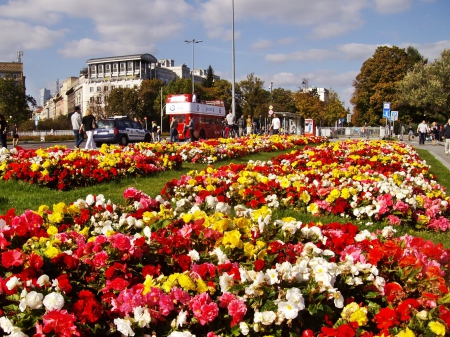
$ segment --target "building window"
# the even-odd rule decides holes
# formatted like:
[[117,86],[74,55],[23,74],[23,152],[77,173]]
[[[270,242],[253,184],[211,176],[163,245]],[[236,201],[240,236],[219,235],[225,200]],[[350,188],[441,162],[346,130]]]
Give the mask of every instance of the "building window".
[[130,88],[130,85],[128,84],[127,83],[126,88]]
[[105,64],[105,72],[110,72],[110,64]]
[[115,88],[114,84],[112,87],[111,85],[111,90],[114,90]]
[[113,71],[116,72],[118,71],[118,65],[119,64],[115,63],[113,65]]
[[133,63],[134,62],[130,61],[128,62],[127,63],[127,70],[130,71],[132,70]]
[[104,90],[106,93],[109,89],[109,87],[107,86],[106,87],[105,85]]
[[101,87],[99,87],[101,86],[97,87],[97,92],[101,92]]
[[90,92],[93,93],[94,91],[94,87],[90,87]]
[[95,65],[91,65],[91,73],[95,74],[96,72],[96,66]]
[[120,63],[120,70],[123,71],[125,70],[125,63]]
[[98,72],[101,73],[103,72],[103,65],[99,65],[98,68]]

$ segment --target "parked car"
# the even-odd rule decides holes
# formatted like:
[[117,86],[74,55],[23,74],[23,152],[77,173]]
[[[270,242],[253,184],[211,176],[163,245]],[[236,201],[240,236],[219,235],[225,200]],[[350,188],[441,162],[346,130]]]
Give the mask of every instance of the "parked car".
[[142,125],[132,120],[126,116],[114,116],[107,119],[102,119],[97,122],[98,126],[94,131],[94,136],[93,134],[94,141],[97,147],[104,143],[111,144],[119,144],[125,146],[131,142],[149,142],[152,140],[150,131],[142,127]]

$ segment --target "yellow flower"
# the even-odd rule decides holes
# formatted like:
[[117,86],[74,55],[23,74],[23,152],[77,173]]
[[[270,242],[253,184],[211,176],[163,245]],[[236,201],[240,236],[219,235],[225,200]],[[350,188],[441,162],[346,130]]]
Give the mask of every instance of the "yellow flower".
[[327,197],[326,200],[331,203],[332,202],[334,202],[340,195],[340,191],[337,189],[333,189]]
[[48,233],[51,237],[52,236],[58,233],[58,229],[54,226],[49,226],[47,230],[47,235]]
[[211,227],[213,229],[221,233],[222,233],[228,229],[230,224],[230,220],[226,218],[220,220],[212,222]]
[[156,222],[157,218],[157,214],[155,211],[151,212],[146,211],[146,212],[143,213],[142,218],[143,222],[149,225],[151,225]]
[[222,242],[225,246],[229,246],[232,248],[239,248],[242,246],[242,242],[240,239],[241,235],[239,231],[237,230],[232,230],[234,231],[229,231],[225,233],[223,239],[222,238]]
[[67,207],[64,202],[61,202],[55,205],[53,205],[53,212],[66,213],[67,213]]
[[35,172],[39,170],[40,166],[40,165],[36,163],[32,163],[34,164],[31,164],[30,169],[32,172]]
[[244,254],[249,257],[251,258],[258,251],[255,247],[254,245],[249,242],[246,242],[244,245]]
[[433,321],[428,324],[428,325],[431,331],[437,335],[438,336],[445,336],[446,332],[445,326],[441,323],[439,322]]
[[47,210],[48,212],[49,207],[46,205],[40,205],[38,209],[37,214],[39,214],[42,218],[45,213],[46,215]]
[[178,277],[178,282],[179,284],[185,291],[194,290],[196,289],[196,286],[192,280],[188,275],[184,274],[180,274]]
[[79,232],[80,234],[84,236],[87,236],[89,233],[89,227],[85,227],[80,231]]
[[349,199],[351,195],[349,189],[347,188],[343,188],[341,191],[341,197],[345,199]]
[[351,314],[350,318],[350,322],[357,322],[359,326],[363,326],[367,324],[368,320],[367,315],[367,309],[365,308],[359,308],[358,310]]
[[192,219],[192,215],[188,213],[186,215],[185,213],[182,217],[182,218],[185,223],[189,223]]
[[209,288],[201,278],[196,279],[197,287],[196,291],[199,293],[203,293],[209,290]]
[[175,273],[175,274],[170,275],[164,283],[161,288],[167,293],[170,292],[171,289],[177,285],[177,278],[178,278],[180,274],[179,273]]
[[315,203],[311,203],[311,204],[307,206],[307,211],[314,215],[314,214],[318,214],[319,212],[319,208],[317,204]]
[[54,258],[60,254],[61,252],[60,250],[52,246],[50,246],[45,250],[44,254],[49,258]]
[[398,337],[415,337],[415,335],[407,326],[406,330],[399,331],[401,332],[395,336]]
[[301,200],[306,204],[308,204],[309,203],[311,198],[308,192],[307,191],[303,191],[300,197]]
[[144,295],[148,293],[154,285],[153,281],[153,277],[149,275],[146,275],[146,277],[144,283],[143,282],[144,288],[142,294]]
[[283,177],[280,182],[281,187],[286,189],[287,188],[290,186],[290,182],[287,178]]
[[64,219],[64,215],[61,213],[57,212],[48,215],[48,220],[52,223],[60,223]]

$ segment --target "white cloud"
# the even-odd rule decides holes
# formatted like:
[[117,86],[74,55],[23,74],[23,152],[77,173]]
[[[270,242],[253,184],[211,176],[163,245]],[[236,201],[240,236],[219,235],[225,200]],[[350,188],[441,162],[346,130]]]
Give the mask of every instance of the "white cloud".
[[334,51],[332,51],[325,49],[311,49],[307,51],[298,51],[287,54],[269,54],[264,58],[268,61],[276,63],[281,63],[291,61],[302,61],[317,60],[321,60],[333,58],[336,56]]
[[275,44],[271,41],[267,40],[260,40],[252,44],[252,49],[255,50],[265,50],[273,47],[274,45]]
[[428,59],[429,62],[432,62],[436,60],[441,58],[441,53],[445,50],[450,48],[450,40],[444,40],[435,42],[423,44],[411,43],[404,43],[399,46],[402,48],[407,48],[409,45],[415,48],[419,51],[421,55]]
[[14,20],[4,20],[0,19],[0,55],[6,55],[14,51],[14,53],[18,50],[36,50],[48,48],[56,43],[66,35],[67,31],[63,29],[57,30],[51,30],[42,26],[33,26],[26,23]]
[[403,12],[410,9],[412,0],[375,0],[375,3],[377,11],[381,13],[388,14]]

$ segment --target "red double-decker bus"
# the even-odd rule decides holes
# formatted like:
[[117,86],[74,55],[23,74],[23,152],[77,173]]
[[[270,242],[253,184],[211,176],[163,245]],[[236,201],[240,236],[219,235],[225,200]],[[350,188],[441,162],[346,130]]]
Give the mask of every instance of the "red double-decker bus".
[[219,100],[199,102],[192,102],[192,94],[179,94],[177,95],[168,95],[166,102],[166,114],[170,116],[170,123],[175,117],[178,122],[178,127],[177,129],[180,141],[181,140],[191,139],[191,135],[189,129],[185,135],[184,130],[185,125],[189,125],[191,119],[194,119],[194,137],[197,139],[218,138],[222,137],[222,121],[226,115],[225,108],[223,101]]

